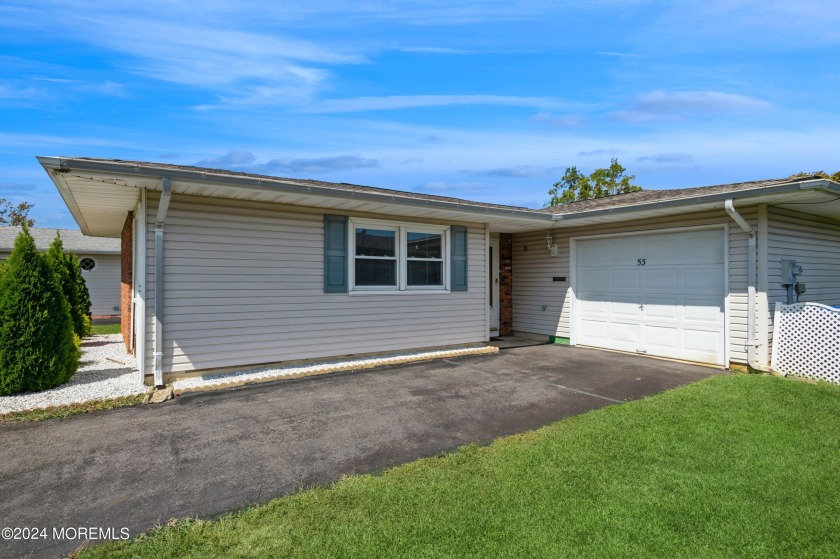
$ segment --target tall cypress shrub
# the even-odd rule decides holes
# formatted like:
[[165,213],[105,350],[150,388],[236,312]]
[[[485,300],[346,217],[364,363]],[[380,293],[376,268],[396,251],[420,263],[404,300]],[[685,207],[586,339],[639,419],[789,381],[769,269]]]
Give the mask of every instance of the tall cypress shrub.
[[70,271],[65,263],[64,245],[61,241],[61,235],[56,231],[55,238],[44,256],[57,277],[58,283],[64,296],[67,301],[67,306],[70,313],[70,319],[73,324],[73,330],[80,339],[84,334],[84,324],[81,317],[78,312],[76,285],[75,278],[70,276]]
[[76,279],[72,274],[72,268],[68,263],[68,256],[64,251],[60,235],[58,233],[45,254],[47,260],[56,275],[68,305],[74,332],[80,339],[86,335],[86,321],[88,317],[79,303],[79,291]]
[[44,256],[38,253],[35,243],[25,226],[17,238],[0,283],[0,395],[12,394],[24,390],[37,391],[57,386],[70,378],[78,367],[79,351],[75,343],[69,309],[55,274]]
[[75,297],[74,299],[76,308],[73,315],[80,317],[81,325],[81,329],[78,333],[80,338],[86,336],[90,333],[91,325],[91,301],[89,291],[86,285],[77,256],[69,251],[64,254],[64,262],[70,278],[75,290]]

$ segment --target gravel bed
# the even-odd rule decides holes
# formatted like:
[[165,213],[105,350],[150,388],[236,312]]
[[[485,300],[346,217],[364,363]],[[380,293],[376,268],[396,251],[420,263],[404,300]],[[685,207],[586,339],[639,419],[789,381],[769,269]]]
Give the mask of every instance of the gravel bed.
[[472,346],[468,347],[421,351],[394,353],[375,357],[355,358],[337,361],[324,361],[302,365],[296,365],[245,370],[227,373],[188,378],[174,381],[173,386],[176,393],[221,385],[240,384],[317,373],[324,373],[367,368],[375,366],[447,357],[451,357],[488,352],[488,348]]
[[127,354],[121,335],[117,334],[91,336],[84,339],[82,346],[82,355],[79,369],[69,382],[53,389],[39,392],[24,392],[16,395],[0,397],[0,414],[9,412],[20,411],[135,395],[145,393],[147,387],[138,380],[139,374],[134,365],[134,358]]

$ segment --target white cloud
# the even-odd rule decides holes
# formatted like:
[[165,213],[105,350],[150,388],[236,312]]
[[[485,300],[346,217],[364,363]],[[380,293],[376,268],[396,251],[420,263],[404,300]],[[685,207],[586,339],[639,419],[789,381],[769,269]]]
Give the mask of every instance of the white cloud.
[[453,48],[441,47],[399,47],[394,50],[405,52],[423,54],[459,55],[463,55],[486,54],[484,52]]
[[25,106],[23,107],[38,106],[50,102],[56,97],[45,89],[27,85],[21,85],[9,83],[0,83],[0,106]]
[[558,167],[548,167],[529,165],[517,165],[511,167],[499,168],[475,173],[475,174],[485,176],[491,176],[509,178],[528,178],[543,177],[562,169]]
[[113,148],[134,149],[139,147],[137,143],[123,141],[111,138],[101,138],[85,136],[67,136],[43,134],[32,134],[0,131],[0,147],[8,149],[25,147],[29,150],[36,149],[43,149],[47,147],[60,147],[76,149],[82,147],[92,146]]
[[613,118],[628,122],[645,122],[664,119],[680,119],[690,115],[715,115],[731,113],[737,113],[742,114],[768,110],[774,107],[771,103],[761,99],[746,96],[715,91],[681,91],[669,92],[659,90],[638,95],[631,103],[629,109],[612,113]]
[[197,162],[195,165],[200,167],[221,168],[225,168],[233,166],[249,165],[255,163],[257,158],[251,151],[228,151],[225,155],[206,159]]
[[295,158],[289,157],[275,158],[259,163],[256,155],[249,151],[236,150],[228,152],[224,155],[199,161],[195,165],[201,167],[219,168],[249,172],[270,174],[279,172],[302,173],[324,173],[338,171],[347,171],[366,168],[374,168],[380,165],[378,160],[368,159],[353,155],[307,158]]
[[726,52],[744,48],[755,49],[786,50],[794,47],[840,43],[840,13],[835,2],[822,0],[706,0],[694,2],[674,2],[665,4],[666,8],[644,32],[640,37],[640,42],[656,49],[666,45],[670,50],[691,51],[700,48],[706,51],[720,49]]
[[[238,25],[250,10],[263,11],[259,8],[210,2],[202,6],[202,13],[176,5],[152,2],[141,7],[112,4],[95,10],[68,2],[45,6],[21,7],[5,25],[33,29],[47,21],[61,21],[60,30],[50,26],[49,31],[123,55],[116,64],[130,72],[155,79],[208,90],[220,95],[220,101],[202,108],[230,105],[291,105],[306,102],[319,91],[330,74],[324,66],[365,63],[367,59],[350,42],[344,47],[332,47],[327,40],[309,41],[290,37],[288,32],[263,32],[231,30],[254,28],[248,25]],[[98,86],[100,93],[116,95],[123,93],[119,84],[107,82]],[[50,18],[43,17],[48,10]],[[228,14],[228,20],[219,14]]]
[[581,151],[576,154],[579,156],[584,157],[599,156],[608,155],[612,157],[615,156],[626,153],[624,150],[616,149],[605,149],[601,148],[585,151]]
[[479,193],[484,192],[489,188],[485,184],[477,182],[460,182],[430,181],[410,188],[412,191],[430,194],[436,194],[443,195],[455,192],[463,196],[463,193]]
[[282,158],[272,159],[258,166],[261,172],[268,172],[285,171],[295,173],[321,173],[379,167],[379,161],[352,155],[315,158]]
[[681,153],[661,153],[655,155],[638,157],[635,161],[644,162],[648,161],[661,164],[682,164],[691,163],[695,160],[691,154]]
[[23,196],[31,194],[37,191],[38,187],[34,184],[30,183],[8,182],[0,182],[0,197],[6,198],[11,197]]
[[353,98],[324,100],[302,110],[300,112],[315,113],[343,113],[396,110],[415,108],[449,106],[488,105],[506,106],[558,108],[567,107],[568,103],[557,98],[543,97],[529,97],[488,95],[479,94],[475,95],[415,95]]
[[541,125],[554,128],[563,128],[584,126],[586,119],[582,115],[576,114],[570,114],[558,115],[548,112],[542,111],[530,117],[528,121]]

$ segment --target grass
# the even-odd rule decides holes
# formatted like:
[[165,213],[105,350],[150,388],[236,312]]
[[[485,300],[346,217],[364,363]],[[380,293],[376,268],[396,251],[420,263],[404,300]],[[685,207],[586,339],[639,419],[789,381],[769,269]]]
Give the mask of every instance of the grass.
[[117,324],[95,324],[91,325],[90,335],[95,335],[118,334],[121,332],[121,326],[118,322]]
[[30,421],[37,421],[67,417],[95,411],[113,409],[140,404],[146,398],[144,394],[131,396],[73,404],[16,412],[0,414],[0,424]]
[[471,445],[440,457],[416,461],[376,475],[351,476],[327,487],[308,490],[212,520],[186,520],[162,527],[131,541],[105,544],[80,552],[82,558],[407,557],[730,557],[839,557],[840,548],[840,387],[753,375],[720,376],[650,398],[574,417],[533,432],[501,439],[486,447]]

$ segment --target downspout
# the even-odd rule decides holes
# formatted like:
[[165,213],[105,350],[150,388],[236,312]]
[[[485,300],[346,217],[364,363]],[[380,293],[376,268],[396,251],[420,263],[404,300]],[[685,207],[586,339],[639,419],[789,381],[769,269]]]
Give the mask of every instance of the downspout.
[[756,357],[756,306],[757,302],[756,295],[756,272],[757,266],[756,233],[750,225],[735,208],[732,199],[726,199],[724,206],[727,213],[748,236],[748,250],[747,254],[748,262],[748,331],[747,349],[748,355],[748,363],[751,368],[758,370],[768,370],[767,368],[758,364]]
[[136,343],[135,354],[141,383],[146,383],[146,326],[147,322],[146,293],[147,280],[146,269],[148,224],[147,219],[147,194],[145,189],[140,190],[140,202],[137,208],[136,224],[137,234],[134,240],[136,247],[136,257],[134,261],[136,268],[136,323],[135,327]]
[[157,209],[154,232],[155,236],[155,307],[153,368],[154,380],[154,386],[159,387],[164,387],[162,366],[163,354],[163,328],[162,324],[163,310],[163,257],[164,225],[171,197],[171,180],[164,176],[161,180],[161,196]]

